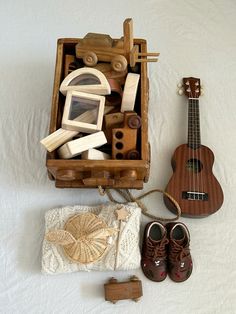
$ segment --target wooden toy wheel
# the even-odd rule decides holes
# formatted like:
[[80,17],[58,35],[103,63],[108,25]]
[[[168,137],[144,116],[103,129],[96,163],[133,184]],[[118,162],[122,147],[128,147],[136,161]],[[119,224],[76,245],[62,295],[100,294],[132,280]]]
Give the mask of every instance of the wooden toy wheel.
[[88,51],[88,53],[87,51],[83,57],[83,61],[86,66],[90,66],[91,67],[96,65],[98,61],[97,55],[93,52],[92,51]]
[[125,57],[121,55],[118,55],[116,56],[112,59],[111,64],[112,67],[115,71],[120,72],[125,71],[127,67],[127,61]]
[[126,154],[127,159],[132,160],[136,160],[140,159],[140,155],[138,151],[136,150],[130,150],[129,152],[128,150],[127,156]]
[[52,181],[56,180],[55,179],[53,175],[48,171],[47,170],[48,178]]
[[109,280],[109,283],[117,283],[117,279],[113,277]]
[[129,117],[128,122],[128,126],[133,129],[137,129],[141,127],[141,118],[137,115],[133,115]]
[[57,171],[56,177],[58,180],[67,181],[71,181],[76,179],[76,174],[74,170],[64,169],[62,169]]
[[139,281],[139,278],[137,276],[133,275],[130,279],[132,281]]

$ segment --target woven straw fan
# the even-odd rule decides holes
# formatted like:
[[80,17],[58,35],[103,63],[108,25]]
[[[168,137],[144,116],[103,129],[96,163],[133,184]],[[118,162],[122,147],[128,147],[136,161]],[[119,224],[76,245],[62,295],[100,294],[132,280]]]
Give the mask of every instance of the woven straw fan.
[[107,238],[113,235],[120,230],[113,228],[109,228],[104,220],[91,213],[81,214],[75,215],[68,219],[64,227],[64,230],[58,230],[50,231],[45,235],[46,240],[55,244],[59,244],[63,247],[65,255],[72,261],[85,264],[94,262],[101,258],[105,251],[108,245]]

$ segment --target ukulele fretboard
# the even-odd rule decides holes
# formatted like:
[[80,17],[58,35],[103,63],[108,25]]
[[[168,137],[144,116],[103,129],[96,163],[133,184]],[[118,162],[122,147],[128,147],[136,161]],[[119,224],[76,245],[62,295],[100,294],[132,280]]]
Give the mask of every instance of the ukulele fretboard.
[[188,146],[192,148],[192,149],[196,149],[200,147],[201,146],[200,127],[199,107],[199,100],[194,98],[189,98],[188,117]]

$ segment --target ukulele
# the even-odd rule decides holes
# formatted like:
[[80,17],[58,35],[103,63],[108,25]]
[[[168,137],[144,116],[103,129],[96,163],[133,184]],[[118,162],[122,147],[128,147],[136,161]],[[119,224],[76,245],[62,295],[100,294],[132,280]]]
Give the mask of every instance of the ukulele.
[[[166,192],[170,194],[179,204],[182,212],[182,216],[193,217],[204,217],[214,213],[222,206],[223,200],[223,192],[219,183],[213,174],[212,170],[214,159],[214,154],[209,148],[201,144],[200,129],[199,104],[199,97],[201,93],[200,79],[191,77],[187,78],[183,78],[183,92],[188,98],[188,140],[187,144],[180,145],[175,151],[171,162],[173,170],[173,174],[166,188]],[[176,211],[175,207],[168,197],[164,197],[164,201],[167,208],[173,212]]]

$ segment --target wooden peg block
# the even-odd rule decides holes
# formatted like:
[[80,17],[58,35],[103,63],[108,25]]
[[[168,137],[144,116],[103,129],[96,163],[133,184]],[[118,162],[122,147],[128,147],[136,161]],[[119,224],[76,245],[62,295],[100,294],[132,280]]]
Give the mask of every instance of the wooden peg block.
[[[60,128],[43,139],[39,142],[50,152],[51,152],[58,148],[58,147],[62,145],[73,138],[73,137],[77,136],[79,132],[77,131],[73,131],[67,130]],[[79,120],[86,123],[93,123],[94,121],[94,114],[90,110],[90,112],[89,116],[86,112],[78,117]],[[115,108],[111,106],[106,106],[104,110],[104,114],[106,114],[110,112]]]
[[138,86],[140,75],[135,73],[128,73],[125,84],[124,89],[121,106],[121,112],[128,111],[132,111],[134,110],[135,102]]
[[112,129],[114,128],[118,128],[122,126],[123,124],[124,118],[124,114],[120,112],[116,112],[118,113],[113,113],[105,115],[104,118],[104,130],[108,143],[111,143],[112,141]]
[[[90,94],[74,91],[68,91],[67,93],[62,120],[62,128],[65,129],[75,131],[79,131],[87,133],[93,133],[101,130],[102,126],[103,117],[105,101],[105,97],[97,95]],[[92,123],[88,123],[84,122],[80,119],[81,114],[88,116],[86,118],[93,121]]]
[[124,123],[123,128],[116,128],[112,130],[112,158],[115,159],[128,159],[128,155],[130,151],[136,151],[137,137],[137,130],[141,125],[141,121],[139,116],[134,112],[125,112],[124,115]]
[[96,133],[88,135],[78,139],[68,142],[58,149],[58,153],[61,159],[69,159],[81,154],[83,152],[89,149],[98,147],[103,145],[107,143],[106,137],[102,131]]
[[111,159],[111,156],[110,155],[96,149],[90,149],[88,150],[83,152],[81,156],[81,159],[92,160],[104,160]]

